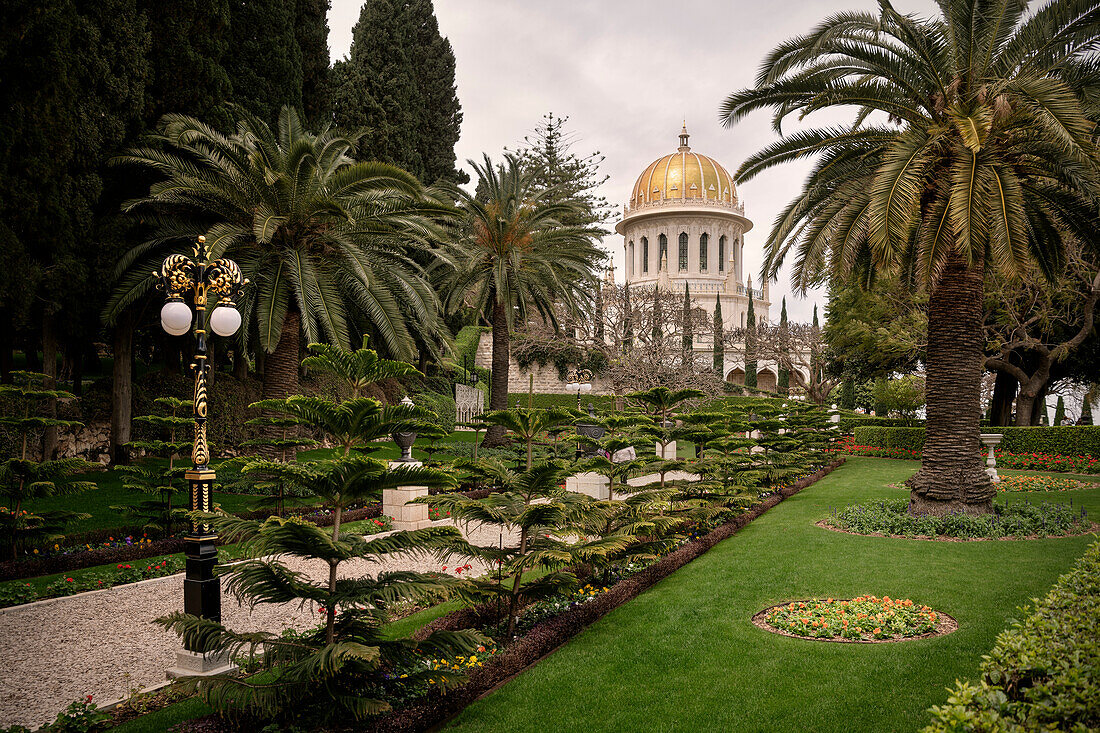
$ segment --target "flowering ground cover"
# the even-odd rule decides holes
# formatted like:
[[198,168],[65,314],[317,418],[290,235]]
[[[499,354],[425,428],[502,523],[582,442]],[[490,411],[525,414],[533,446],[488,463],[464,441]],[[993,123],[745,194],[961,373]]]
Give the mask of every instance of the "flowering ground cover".
[[[1100,474],[1100,459],[1085,455],[1073,456],[1039,453],[1010,453],[995,448],[995,453],[998,469],[1030,470],[1091,475]],[[838,445],[838,450],[843,453],[849,455],[907,460],[920,460],[922,451],[903,448],[886,448],[875,446],[858,444],[849,436],[845,436]],[[982,456],[986,455],[983,450]]]
[[762,619],[771,629],[806,638],[830,640],[839,639],[854,641],[892,641],[926,635],[935,632],[943,616],[927,606],[915,604],[911,599],[892,599],[888,596],[877,597],[868,593],[851,599],[813,599],[806,601],[795,601],[775,606],[763,613]]
[[[926,542],[904,539],[890,540],[820,530],[812,524],[832,507],[898,496],[887,484],[901,482],[917,469],[916,462],[853,457],[845,466],[780,505],[632,601],[616,609],[530,669],[467,708],[446,730],[463,731],[541,731],[550,719],[557,731],[588,731],[596,720],[602,730],[707,730],[918,730],[928,723],[930,706],[944,703],[955,679],[972,679],[997,635],[1031,598],[1044,595],[1061,573],[1069,569],[1093,538],[1089,535],[1018,542]],[[952,634],[891,644],[810,644],[803,640],[761,632],[751,621],[752,614],[792,598],[854,598],[870,589],[893,598],[911,599],[956,618],[960,627]],[[1100,487],[1075,492],[1074,499],[1092,514],[1100,511]],[[1042,502],[1043,495],[1018,494],[1012,500]]]

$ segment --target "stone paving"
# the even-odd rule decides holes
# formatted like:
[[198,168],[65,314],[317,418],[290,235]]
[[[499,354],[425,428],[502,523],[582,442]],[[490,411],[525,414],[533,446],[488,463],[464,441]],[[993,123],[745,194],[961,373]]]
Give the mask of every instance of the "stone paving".
[[[166,669],[173,666],[179,638],[150,622],[182,607],[183,574],[173,576],[0,610],[0,727],[20,724],[33,728],[50,721],[71,702],[89,695],[100,704],[127,696],[132,690],[164,682]],[[251,611],[223,592],[222,619],[233,630],[263,629],[277,632],[289,627],[300,629],[319,624],[321,616],[308,606],[300,608],[298,604],[260,605]],[[442,566],[434,557],[403,554],[382,565],[360,561],[342,565],[341,574],[351,577],[386,570],[438,571]],[[497,544],[500,538],[498,528],[459,525],[467,538],[474,544]],[[315,578],[327,577],[327,565],[319,562],[289,563],[293,569],[305,571]],[[478,575],[487,569],[471,558],[471,574]]]

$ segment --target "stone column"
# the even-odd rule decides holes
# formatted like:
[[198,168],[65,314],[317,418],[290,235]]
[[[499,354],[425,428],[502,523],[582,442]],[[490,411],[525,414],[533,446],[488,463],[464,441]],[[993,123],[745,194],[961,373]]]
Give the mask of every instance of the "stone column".
[[[428,515],[428,506],[424,504],[408,504],[414,499],[428,495],[428,487],[422,486],[408,485],[384,490],[382,500],[382,513],[393,518],[393,528],[399,530],[414,530],[431,525]],[[389,464],[391,470],[400,471],[406,468],[419,468],[422,464],[417,461],[408,462],[392,461]]]

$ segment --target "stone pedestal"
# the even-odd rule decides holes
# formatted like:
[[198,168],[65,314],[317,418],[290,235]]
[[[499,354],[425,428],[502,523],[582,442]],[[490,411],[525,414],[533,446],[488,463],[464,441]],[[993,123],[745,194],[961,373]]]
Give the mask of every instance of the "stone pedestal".
[[610,498],[610,480],[602,475],[590,472],[584,472],[566,478],[566,490],[568,491],[586,494],[596,499],[603,500]]
[[655,450],[657,457],[663,460],[675,460],[677,456],[677,445],[676,441],[671,441],[666,445],[663,454],[662,451],[662,445],[658,442],[655,443]]
[[989,476],[992,482],[997,483],[1000,479],[996,469],[996,459],[994,451],[995,447],[1002,441],[1004,435],[997,433],[980,434],[981,443],[989,449],[986,460],[986,472]]
[[[393,528],[399,530],[411,530],[423,528],[431,524],[428,515],[428,504],[408,504],[414,499],[428,495],[428,487],[411,485],[388,489],[384,489],[382,500],[382,514],[393,517]],[[390,470],[400,471],[406,468],[421,467],[421,463],[417,461],[408,462],[390,461]]]
[[166,675],[169,680],[183,677],[200,676],[208,676],[230,672],[236,669],[229,659],[228,655],[213,653],[203,654],[186,650],[179,650],[176,654],[176,663],[174,667],[168,669]]

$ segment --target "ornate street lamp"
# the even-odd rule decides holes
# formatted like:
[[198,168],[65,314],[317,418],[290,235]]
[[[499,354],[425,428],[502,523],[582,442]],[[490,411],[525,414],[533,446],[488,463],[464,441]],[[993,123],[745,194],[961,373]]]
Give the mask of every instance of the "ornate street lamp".
[[[159,279],[158,287],[166,291],[167,301],[161,309],[161,325],[169,335],[180,336],[192,329],[197,339],[194,361],[191,366],[195,374],[193,403],[194,437],[192,456],[193,467],[185,473],[189,486],[189,510],[212,512],[212,494],[216,473],[211,467],[206,425],[208,417],[207,377],[209,368],[207,352],[207,324],[218,336],[232,336],[241,326],[241,316],[235,305],[247,283],[236,263],[227,259],[209,260],[204,237],[199,236],[191,258],[177,253],[166,258],[159,273],[153,272]],[[184,612],[220,622],[220,580],[213,574],[217,562],[216,535],[207,524],[192,523],[184,541],[186,568],[184,584]],[[202,658],[187,660],[188,651],[177,661],[182,671],[194,674],[208,672],[209,667]],[[214,308],[207,321],[206,312],[210,296],[215,297]],[[195,314],[184,300],[186,294],[191,294]]]
[[[581,413],[581,394],[591,392],[592,386],[593,372],[587,369],[575,369],[569,371],[566,376],[566,390],[577,394],[577,411]],[[604,434],[604,429],[595,423],[594,407],[589,404],[589,415],[593,422],[589,423],[578,422],[576,426],[578,441],[575,456],[576,460],[583,456],[584,452],[579,438],[583,436],[597,439]]]

